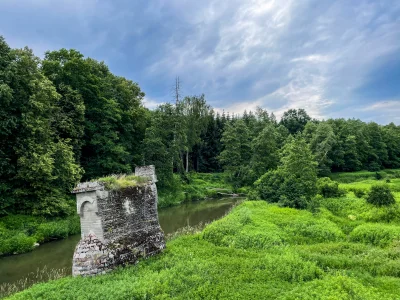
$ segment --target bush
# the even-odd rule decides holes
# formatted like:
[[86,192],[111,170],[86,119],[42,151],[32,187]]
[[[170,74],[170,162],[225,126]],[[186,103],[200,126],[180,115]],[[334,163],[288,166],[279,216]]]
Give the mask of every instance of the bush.
[[380,180],[384,177],[378,172],[375,173],[375,178],[378,180]]
[[255,185],[258,195],[262,200],[266,200],[271,203],[277,203],[280,199],[280,188],[284,182],[284,178],[282,173],[276,170],[270,171],[264,174],[260,179],[255,182]]
[[351,190],[357,198],[361,198],[366,195],[366,191],[364,189],[356,188],[350,188],[350,192]]
[[345,195],[345,191],[339,188],[339,186],[338,182],[334,181],[327,177],[322,177],[324,178],[319,178],[317,182],[317,193],[321,195],[326,198],[330,198],[339,197]]
[[12,236],[6,239],[2,239],[2,241],[0,245],[0,255],[13,254],[18,254],[30,251],[32,250],[36,241],[35,238],[31,237],[28,236],[23,233],[17,233]]
[[373,186],[372,186],[367,198],[367,202],[377,206],[388,206],[392,205],[396,203],[395,199],[388,185],[375,185]]
[[320,210],[321,204],[323,197],[320,195],[316,195],[316,196],[312,198],[310,202],[308,203],[307,210],[308,210],[313,213],[318,213]]
[[55,239],[62,239],[68,237],[69,231],[69,227],[67,222],[63,221],[55,221],[53,222],[49,222],[39,225],[38,229],[35,235],[36,239],[40,243],[48,241]]

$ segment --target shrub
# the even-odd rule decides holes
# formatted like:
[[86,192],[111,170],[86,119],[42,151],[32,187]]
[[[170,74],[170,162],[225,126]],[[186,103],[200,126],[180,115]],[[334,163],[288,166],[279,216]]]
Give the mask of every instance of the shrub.
[[260,198],[269,202],[274,203],[278,202],[280,199],[280,188],[284,181],[284,177],[282,173],[276,170],[270,171],[264,174],[260,179],[255,182],[256,189],[258,194]]
[[247,194],[247,200],[254,200],[261,199],[260,195],[259,194],[257,189],[254,189],[250,190]]
[[345,240],[345,236],[338,226],[334,223],[328,220],[324,219],[317,219],[311,216],[308,217],[304,216],[301,218],[297,218],[292,221],[285,226],[284,229],[288,234],[292,243],[297,244],[326,242],[330,241],[334,242],[337,241],[341,241]]
[[2,239],[2,241],[0,245],[0,255],[13,254],[18,254],[30,251],[32,250],[36,241],[35,238],[31,237],[28,236],[23,233],[18,233],[6,239]]
[[372,186],[367,198],[367,202],[377,206],[387,206],[395,204],[395,199],[388,185],[375,185],[373,186]]
[[321,195],[326,198],[330,198],[339,197],[343,196],[345,193],[345,191],[339,188],[339,186],[338,182],[334,181],[327,177],[322,177],[324,178],[319,178],[317,182],[317,193]]
[[316,196],[312,198],[310,202],[308,203],[307,210],[308,210],[313,213],[318,213],[320,210],[322,199],[323,197],[320,195],[316,195]]
[[380,180],[384,177],[378,172],[375,173],[375,178],[378,180]]
[[39,226],[37,231],[35,235],[39,243],[40,243],[54,239],[60,239],[68,237],[69,229],[68,223],[64,221],[53,221],[55,222],[50,222],[44,223]]
[[366,192],[364,189],[358,188],[350,188],[350,192],[351,190],[357,198],[363,198],[361,197],[365,196]]

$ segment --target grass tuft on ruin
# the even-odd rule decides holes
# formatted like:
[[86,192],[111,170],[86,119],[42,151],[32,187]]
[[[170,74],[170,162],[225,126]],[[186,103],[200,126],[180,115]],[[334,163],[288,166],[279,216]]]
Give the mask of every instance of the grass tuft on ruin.
[[151,179],[148,177],[140,176],[136,176],[133,174],[122,174],[118,175],[114,174],[109,176],[96,179],[95,181],[102,183],[108,190],[118,190],[131,187],[139,186],[148,183]]

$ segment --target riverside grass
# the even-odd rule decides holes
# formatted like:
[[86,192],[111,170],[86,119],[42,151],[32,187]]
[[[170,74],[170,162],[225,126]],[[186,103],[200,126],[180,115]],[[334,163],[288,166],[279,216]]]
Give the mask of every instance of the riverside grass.
[[[245,201],[224,218],[210,224],[200,233],[182,235],[174,238],[168,242],[166,251],[161,255],[142,261],[137,265],[124,268],[103,276],[88,278],[75,278],[69,277],[36,285],[20,293],[13,295],[9,299],[171,299],[377,299],[400,299],[400,208],[396,205],[389,207],[375,207],[350,192],[343,197],[322,199],[320,211],[314,214],[308,211],[280,207],[261,201]],[[399,194],[395,193],[396,202],[400,202]]]
[[0,256],[25,253],[33,250],[35,243],[42,243],[57,239],[62,239],[80,232],[80,225],[79,216],[73,215],[66,218],[56,218],[51,220],[47,220],[42,217],[21,215],[11,215],[0,218]]

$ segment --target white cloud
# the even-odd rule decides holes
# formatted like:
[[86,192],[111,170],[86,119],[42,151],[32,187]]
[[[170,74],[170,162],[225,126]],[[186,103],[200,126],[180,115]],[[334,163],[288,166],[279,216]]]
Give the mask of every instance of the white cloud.
[[[399,50],[400,27],[397,22],[385,15],[391,12],[379,9],[377,3],[365,1],[353,4],[349,11],[347,1],[339,1],[326,5],[314,12],[313,1],[304,2],[290,1],[255,1],[231,2],[230,6],[215,4],[221,2],[211,1],[187,13],[198,22],[196,29],[184,40],[177,42],[173,34],[166,47],[167,56],[156,62],[147,71],[153,75],[163,73],[171,78],[177,73],[189,84],[190,88],[196,88],[217,103],[215,107],[239,113],[243,109],[249,110],[257,106],[270,107],[277,111],[277,115],[290,108],[305,108],[314,117],[321,118],[329,116],[333,105],[351,97],[352,91],[364,83],[369,72],[384,57]],[[206,37],[217,36],[216,40],[210,42]],[[208,47],[208,41],[212,45],[204,54],[203,49]],[[240,91],[240,96],[231,96]],[[280,107],[275,107],[278,100]]]
[[146,96],[145,96],[143,100],[143,104],[146,108],[150,109],[154,109],[158,106],[162,104],[163,104],[163,102],[150,98]]
[[293,62],[303,62],[320,63],[325,63],[330,62],[334,59],[331,56],[327,55],[322,55],[314,54],[316,55],[311,55],[300,57],[295,58],[290,61]]
[[377,112],[375,111],[382,112],[399,113],[400,111],[400,98],[399,100],[395,100],[381,101],[360,109],[362,111],[372,111]]

